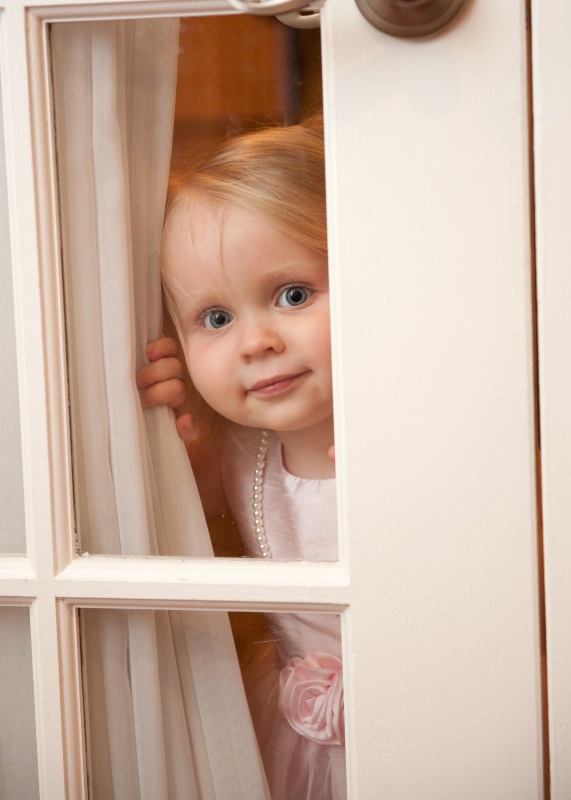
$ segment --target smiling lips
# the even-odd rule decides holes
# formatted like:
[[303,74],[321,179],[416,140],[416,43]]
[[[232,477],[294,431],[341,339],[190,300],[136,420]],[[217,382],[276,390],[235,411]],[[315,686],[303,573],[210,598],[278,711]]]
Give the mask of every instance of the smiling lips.
[[282,375],[274,376],[268,379],[262,380],[253,385],[247,392],[261,396],[274,396],[285,392],[288,390],[303,377],[308,373],[306,371],[291,375]]

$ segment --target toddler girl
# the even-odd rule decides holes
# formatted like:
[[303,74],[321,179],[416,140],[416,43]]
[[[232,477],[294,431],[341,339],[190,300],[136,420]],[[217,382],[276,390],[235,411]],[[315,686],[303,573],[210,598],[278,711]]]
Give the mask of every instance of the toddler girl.
[[[137,375],[143,406],[167,403],[177,410],[179,435],[187,442],[207,520],[230,511],[238,526],[248,555],[268,559],[337,560],[334,465],[332,458],[333,428],[323,140],[320,123],[304,125],[269,129],[235,139],[193,171],[173,181],[162,241],[162,269],[166,303],[175,325],[199,405],[191,415],[183,413],[186,397],[174,341],[167,338],[149,344],[150,364]],[[340,800],[346,797],[341,649],[338,620],[328,614],[267,614],[272,648],[258,648],[247,661],[244,679],[273,800]]]

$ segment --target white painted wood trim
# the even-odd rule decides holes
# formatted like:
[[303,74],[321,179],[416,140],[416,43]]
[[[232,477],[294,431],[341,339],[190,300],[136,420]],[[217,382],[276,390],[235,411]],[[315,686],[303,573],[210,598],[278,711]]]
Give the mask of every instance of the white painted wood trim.
[[56,615],[56,602],[50,597],[45,597],[41,593],[31,607],[31,626],[35,708],[38,751],[40,796],[48,798],[69,798],[66,790],[63,742],[63,734],[64,728],[61,683],[63,677],[58,646],[59,634]]
[[551,800],[566,800],[571,794],[571,636],[571,495],[569,489],[571,470],[571,362],[569,355],[571,339],[571,225],[571,106],[568,99],[571,76],[571,55],[568,38],[571,21],[571,7],[563,0],[545,3],[534,0],[532,8],[533,67],[537,257],[539,359],[545,571],[545,588],[551,779]]
[[[4,580],[8,582],[15,580],[27,583],[34,580],[36,576],[35,572],[32,568],[28,559],[24,557],[16,556],[12,557],[4,557],[0,558],[0,582]],[[0,592],[0,597],[3,595]]]
[[224,0],[155,0],[122,0],[115,2],[94,3],[93,0],[54,0],[48,5],[40,0],[29,0],[25,4],[29,14],[45,21],[58,22],[81,20],[121,19],[139,17],[191,16],[212,15],[220,13],[229,14],[238,14],[237,10]]
[[55,172],[55,151],[50,80],[49,76],[48,29],[44,22],[30,15],[27,20],[27,46],[30,69],[31,114],[33,153],[35,168],[35,188],[38,201],[38,228],[45,371],[49,423],[52,537],[44,537],[35,545],[43,549],[38,555],[38,574],[50,578],[73,558],[75,547],[71,455],[69,431],[67,379],[63,289],[60,262],[57,183]]
[[24,11],[13,3],[0,17],[0,29],[2,40],[0,67],[4,86],[3,107],[5,130],[11,241],[15,304],[15,316],[21,421],[27,540],[27,552],[34,565],[37,559],[35,534],[37,527],[45,529],[51,519],[49,487],[48,429],[46,423],[47,402],[45,393],[42,330],[42,310],[38,266],[38,245],[36,234],[35,193],[29,108],[31,103],[28,78],[28,69]]
[[[54,488],[58,486],[59,470],[51,477],[53,450],[51,438],[67,408],[62,394],[56,407],[51,406],[44,379],[46,372],[45,354],[51,343],[46,337],[53,332],[44,326],[46,297],[41,284],[39,262],[40,245],[37,237],[36,192],[30,111],[33,104],[29,79],[26,16],[21,3],[15,2],[6,8],[0,20],[2,39],[2,61],[0,65],[4,88],[4,111],[8,172],[8,191],[11,214],[10,223],[14,284],[25,502],[27,554],[34,577],[23,581],[22,564],[14,565],[12,582],[4,581],[8,594],[21,597],[35,595],[30,607],[33,669],[40,793],[42,798],[66,798],[64,767],[58,638],[55,601],[42,591],[54,577]],[[3,571],[9,562],[2,560]]]
[[346,577],[337,565],[300,563],[296,564],[285,564],[223,559],[197,562],[178,560],[84,558],[73,563],[56,578],[53,589],[56,596],[78,602],[92,598],[98,606],[108,597],[109,604],[125,605],[128,601],[137,599],[151,605],[164,606],[186,608],[199,607],[284,609],[341,611],[350,603],[349,589]]
[[85,728],[83,716],[83,700],[80,645],[78,629],[77,610],[73,605],[60,601],[56,607],[60,653],[60,678],[64,725],[63,726],[64,767],[66,784],[66,798],[81,800],[87,800],[87,781],[86,758],[84,743]]

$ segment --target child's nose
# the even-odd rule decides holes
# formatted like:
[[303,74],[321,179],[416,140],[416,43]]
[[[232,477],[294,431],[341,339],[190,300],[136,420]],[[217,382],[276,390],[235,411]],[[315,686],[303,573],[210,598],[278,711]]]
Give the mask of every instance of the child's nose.
[[283,351],[285,346],[284,342],[277,328],[267,320],[260,318],[244,321],[240,344],[242,357],[246,359],[257,357],[267,352],[271,351],[279,353]]

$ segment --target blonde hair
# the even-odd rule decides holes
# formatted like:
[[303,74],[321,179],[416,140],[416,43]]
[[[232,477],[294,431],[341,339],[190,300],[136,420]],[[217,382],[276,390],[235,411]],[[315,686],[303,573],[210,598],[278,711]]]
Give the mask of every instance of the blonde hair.
[[[193,203],[206,199],[213,201],[222,208],[229,205],[251,211],[267,220],[292,239],[326,256],[327,252],[324,150],[322,116],[318,115],[301,124],[284,127],[266,128],[234,138],[190,169],[172,174],[165,216],[165,232],[175,212],[183,209],[191,216]],[[175,330],[182,345],[177,316],[175,299],[180,289],[169,274],[168,265],[163,262],[162,270],[167,326]]]
[[167,224],[172,213],[183,204],[204,196],[222,205],[230,204],[260,214],[293,239],[323,254],[327,253],[324,153],[322,118],[317,116],[302,124],[284,127],[267,128],[232,139],[211,155],[188,171],[172,175],[165,220]]

